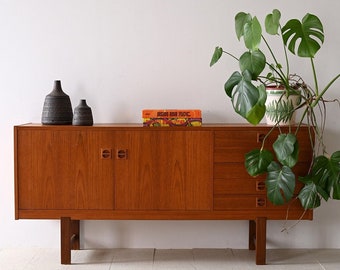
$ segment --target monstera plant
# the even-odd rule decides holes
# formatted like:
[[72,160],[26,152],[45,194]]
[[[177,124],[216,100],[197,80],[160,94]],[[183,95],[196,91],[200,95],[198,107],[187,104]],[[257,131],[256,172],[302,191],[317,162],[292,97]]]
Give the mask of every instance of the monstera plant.
[[[253,125],[259,124],[265,115],[266,107],[266,85],[276,85],[285,89],[283,96],[299,95],[301,100],[299,105],[290,109],[289,114],[299,110],[299,119],[294,125],[284,129],[280,128],[280,119],[278,119],[265,137],[261,148],[250,151],[245,157],[245,165],[249,175],[267,174],[266,181],[267,195],[270,201],[277,205],[286,203],[293,199],[296,179],[304,184],[298,195],[299,200],[305,209],[311,209],[320,206],[321,200],[340,199],[340,151],[328,154],[323,138],[326,118],[326,106],[329,101],[338,102],[338,100],[326,100],[326,93],[338,78],[340,74],[335,75],[323,88],[319,86],[314,58],[324,42],[324,35],[323,26],[318,16],[308,13],[301,20],[291,19],[282,26],[281,21],[281,14],[279,10],[273,10],[273,12],[267,15],[264,22],[265,32],[257,17],[245,12],[238,13],[235,17],[235,29],[238,40],[243,39],[246,51],[239,57],[225,51],[220,47],[216,47],[209,66],[213,66],[224,54],[239,62],[239,70],[232,73],[224,85],[225,92],[230,99],[235,112],[240,115]],[[313,157],[308,175],[295,175],[292,169],[297,163],[299,159],[299,143],[297,136],[301,125],[307,125],[310,132],[310,143],[313,150]],[[305,58],[310,65],[312,84],[308,83],[299,75],[291,72],[289,56]],[[268,137],[275,129],[281,131],[272,146],[272,150],[263,148]],[[283,48],[270,46],[269,37],[280,39]],[[279,49],[284,59],[283,64],[274,50]],[[289,130],[285,133],[281,130]],[[282,115],[283,119],[287,115]]]

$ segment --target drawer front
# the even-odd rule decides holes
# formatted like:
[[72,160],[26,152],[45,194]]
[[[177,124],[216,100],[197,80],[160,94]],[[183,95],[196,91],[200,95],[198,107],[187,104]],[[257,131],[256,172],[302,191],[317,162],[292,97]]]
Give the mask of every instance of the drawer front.
[[[265,185],[266,175],[262,175],[255,177],[250,176],[247,172],[245,168],[243,163],[214,163],[214,195],[225,194],[260,194],[265,193]],[[307,173],[309,164],[305,163],[300,163],[295,166],[293,170],[297,175],[303,175]],[[303,186],[302,182],[296,181],[296,187],[295,192],[296,194],[300,191]]]
[[[261,175],[261,176],[254,177],[250,176],[246,170],[244,163],[215,163],[214,166],[214,179],[242,179],[246,178],[255,179],[265,179],[265,176]],[[298,175],[302,175],[307,174],[309,168],[309,164],[307,163],[299,163],[292,169],[294,173]]]
[[229,131],[216,131],[215,133],[214,140],[214,144],[215,148],[231,148],[235,147],[244,148],[249,148],[255,147],[260,144],[260,137],[261,132],[256,131],[238,130],[233,130]]
[[[239,163],[229,162],[231,163],[214,163],[214,170],[213,168],[214,175],[214,179],[254,179],[254,177],[250,176],[246,170],[244,163],[245,162]],[[264,178],[263,176],[259,176],[259,177]]]
[[[226,148],[238,146],[247,148],[251,147],[261,146],[265,136],[271,127],[261,127],[255,128],[254,128],[223,131],[214,131],[214,142],[215,148]],[[304,148],[310,148],[310,142],[306,139],[309,137],[309,133],[307,129],[302,127],[299,131],[298,137],[300,145]],[[277,138],[279,134],[279,129],[275,129],[265,141],[265,147],[270,147]],[[281,133],[288,133],[288,129],[284,127],[281,128]]]
[[230,180],[222,179],[215,179],[213,188],[214,190],[214,196],[232,194],[266,194],[265,180],[249,179],[250,178],[246,179],[234,179]]
[[[255,147],[243,146],[239,146],[241,147],[220,148],[215,148],[214,153],[214,162],[216,163],[229,162],[239,162],[244,164],[245,160],[245,155],[252,150],[261,148],[260,147],[260,146]],[[310,149],[301,148],[301,146],[300,145],[299,158],[299,162],[307,162],[311,160],[311,156],[312,154]]]
[[[244,162],[245,158],[245,154],[254,149],[258,149],[262,147],[262,143],[265,135],[269,128],[260,128],[254,131],[242,130],[220,131],[214,132],[214,162]],[[310,144],[309,140],[305,139],[301,139],[299,142],[300,153],[299,154],[299,162],[303,161],[309,162],[312,157],[312,153]],[[264,149],[272,150],[272,145],[275,141],[280,133],[276,129],[265,141]],[[303,129],[299,131],[298,138],[305,138],[309,137],[307,129]]]
[[[214,193],[214,196],[218,195],[222,195],[251,194],[255,195],[260,194],[265,194],[266,192],[265,179],[255,178],[251,179],[214,179],[213,189]],[[303,188],[303,184],[300,182],[296,182],[296,186],[295,189],[294,194],[298,194],[301,189]]]
[[246,210],[262,209],[275,210],[285,210],[290,209],[294,209],[301,208],[301,204],[300,204],[299,200],[294,200],[290,205],[286,204],[277,206],[272,204],[266,197],[265,195],[233,195],[235,196],[229,195],[231,196],[218,196],[214,198],[214,210],[241,210],[239,209]]

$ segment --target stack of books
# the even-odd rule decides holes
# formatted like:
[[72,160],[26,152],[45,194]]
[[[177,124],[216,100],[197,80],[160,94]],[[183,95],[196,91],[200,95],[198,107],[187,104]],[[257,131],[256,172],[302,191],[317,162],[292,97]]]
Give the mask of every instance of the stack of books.
[[202,126],[202,119],[201,110],[195,109],[144,109],[142,112],[143,126]]

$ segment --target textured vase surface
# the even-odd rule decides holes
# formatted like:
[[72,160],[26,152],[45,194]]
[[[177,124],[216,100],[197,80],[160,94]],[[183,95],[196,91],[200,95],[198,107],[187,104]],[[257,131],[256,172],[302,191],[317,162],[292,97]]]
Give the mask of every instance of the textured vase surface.
[[69,96],[63,92],[61,85],[61,80],[55,80],[53,90],[46,96],[43,108],[42,117],[42,124],[47,125],[72,125],[73,113],[71,102]]
[[84,126],[92,126],[93,124],[93,119],[92,110],[87,104],[85,99],[81,99],[79,105],[75,108],[73,117],[73,121],[72,123],[73,125]]

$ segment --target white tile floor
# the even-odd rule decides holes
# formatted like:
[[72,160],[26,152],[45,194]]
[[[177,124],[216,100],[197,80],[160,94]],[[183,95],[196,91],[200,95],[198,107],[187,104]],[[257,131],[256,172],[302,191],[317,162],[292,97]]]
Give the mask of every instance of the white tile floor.
[[127,270],[164,269],[179,270],[217,270],[221,269],[230,270],[264,269],[293,270],[340,270],[340,249],[315,250],[296,249],[282,250],[267,250],[267,265],[261,266],[255,265],[254,259],[255,255],[254,251],[230,249],[130,249],[112,249],[72,251],[72,265],[60,265],[60,249],[2,249],[0,252],[0,270],[55,270],[64,269],[87,270]]

